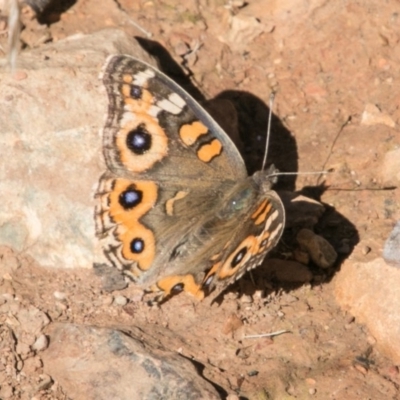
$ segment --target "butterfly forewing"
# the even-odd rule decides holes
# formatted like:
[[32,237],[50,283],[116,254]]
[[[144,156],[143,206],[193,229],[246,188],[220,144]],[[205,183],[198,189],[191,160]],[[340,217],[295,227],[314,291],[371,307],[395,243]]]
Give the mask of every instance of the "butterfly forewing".
[[98,238],[108,263],[122,270],[145,289],[153,290],[160,293],[160,299],[183,289],[201,298],[214,288],[221,290],[247,270],[261,263],[266,254],[277,242],[283,229],[284,213],[282,205],[276,193],[265,189],[255,180],[248,177],[240,154],[228,136],[196,101],[168,77],[149,65],[128,56],[118,55],[109,58],[103,70],[102,77],[109,99],[108,115],[103,133],[104,154],[108,170],[101,178],[96,197],[98,201],[95,213]]

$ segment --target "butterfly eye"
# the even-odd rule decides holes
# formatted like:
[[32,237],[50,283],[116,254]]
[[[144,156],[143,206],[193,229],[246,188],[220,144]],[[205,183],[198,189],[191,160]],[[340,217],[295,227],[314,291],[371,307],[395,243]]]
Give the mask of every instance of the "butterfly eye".
[[129,149],[134,153],[138,155],[142,155],[151,148],[152,142],[152,137],[146,128],[144,124],[139,124],[137,127],[129,132],[126,138],[126,144]]
[[136,85],[132,85],[130,91],[130,93],[131,97],[138,100],[139,99],[142,97],[142,89],[141,87]]
[[235,268],[242,260],[246,254],[248,250],[247,247],[244,247],[236,254],[231,263],[231,268]]
[[133,208],[142,202],[143,196],[143,192],[139,190],[136,189],[134,185],[130,185],[128,188],[119,195],[119,202],[120,204],[125,210]]
[[184,284],[183,283],[179,283],[175,285],[171,288],[170,294],[175,295],[183,291],[184,287]]
[[253,193],[250,189],[246,188],[246,189],[237,194],[233,200],[232,198],[231,205],[231,209],[234,211],[239,211],[245,207],[248,204],[249,198],[252,194]]
[[132,253],[136,253],[136,254],[144,252],[143,251],[145,246],[144,243],[143,239],[138,238],[134,238],[131,242],[130,244],[130,248],[132,252]]

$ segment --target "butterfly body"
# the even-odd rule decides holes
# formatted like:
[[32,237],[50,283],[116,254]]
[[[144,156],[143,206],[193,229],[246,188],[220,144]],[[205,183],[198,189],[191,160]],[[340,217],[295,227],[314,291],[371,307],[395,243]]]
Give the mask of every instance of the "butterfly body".
[[271,188],[272,182],[269,171],[260,171],[249,177],[240,154],[228,136],[196,101],[166,76],[152,67],[130,56],[111,56],[105,65],[102,76],[109,98],[109,111],[103,134],[104,154],[108,170],[101,178],[96,196],[98,201],[95,213],[97,235],[108,264],[121,270],[140,286],[155,293],[161,299],[183,289],[200,299],[212,291],[218,293],[248,270],[260,264],[269,250],[279,241],[284,225],[284,209],[278,196]]

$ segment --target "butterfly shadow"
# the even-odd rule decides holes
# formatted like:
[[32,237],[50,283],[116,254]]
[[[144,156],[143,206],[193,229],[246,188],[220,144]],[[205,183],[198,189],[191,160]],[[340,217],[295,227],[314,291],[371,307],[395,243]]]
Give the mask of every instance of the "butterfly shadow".
[[34,11],[36,15],[37,21],[42,25],[51,25],[61,20],[61,15],[65,13],[74,6],[77,2],[77,0],[38,0],[34,1],[26,1],[29,5]]

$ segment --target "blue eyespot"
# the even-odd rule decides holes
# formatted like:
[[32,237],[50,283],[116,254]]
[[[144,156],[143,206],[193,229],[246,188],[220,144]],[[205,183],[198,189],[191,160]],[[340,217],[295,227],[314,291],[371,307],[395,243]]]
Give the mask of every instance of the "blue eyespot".
[[132,253],[138,254],[143,252],[145,245],[143,239],[139,238],[136,238],[132,240],[130,244],[130,248]]
[[138,155],[141,155],[147,152],[151,148],[152,142],[152,137],[145,127],[145,124],[140,124],[134,129],[129,132],[126,138],[126,144],[129,149],[134,153]]
[[143,192],[139,190],[137,190],[135,185],[133,184],[128,186],[128,188],[119,195],[119,202],[121,206],[125,209],[131,209],[133,208],[142,202],[143,196]]
[[131,85],[130,93],[131,97],[137,100],[139,100],[142,96],[142,88],[140,86],[136,85]]

